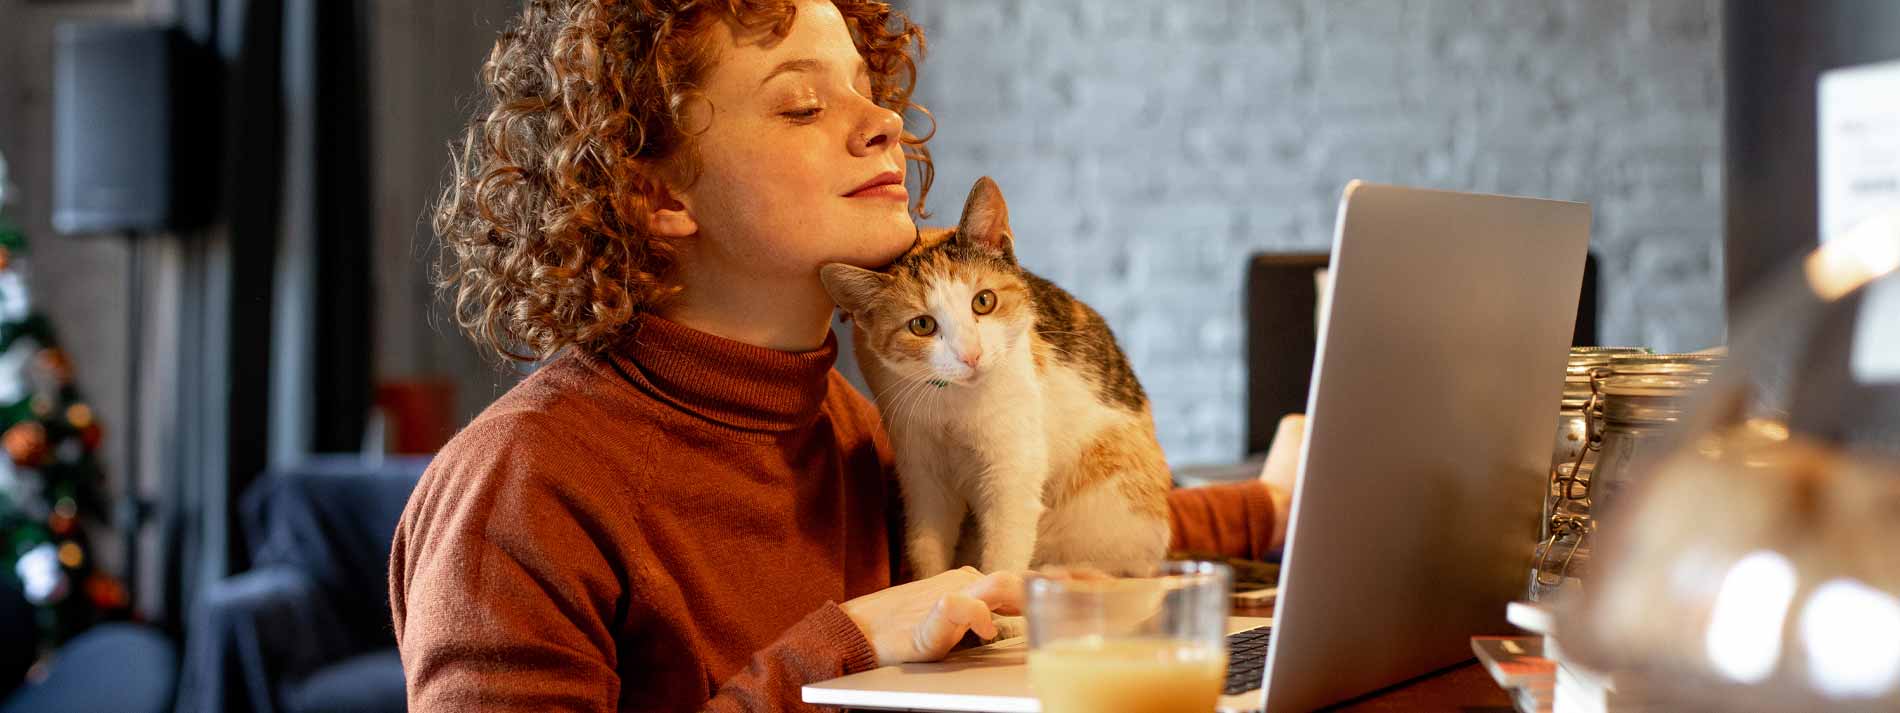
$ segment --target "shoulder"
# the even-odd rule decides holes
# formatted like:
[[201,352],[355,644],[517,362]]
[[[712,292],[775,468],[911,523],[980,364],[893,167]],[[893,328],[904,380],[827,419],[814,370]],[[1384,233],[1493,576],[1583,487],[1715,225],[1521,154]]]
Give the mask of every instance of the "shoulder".
[[456,434],[434,457],[418,484],[404,520],[430,521],[447,512],[483,511],[505,517],[545,515],[549,511],[609,509],[626,495],[627,477],[607,478],[592,455],[604,441],[636,442],[615,431],[637,431],[646,426],[635,419],[609,417],[613,406],[601,403],[600,394],[613,391],[596,384],[591,368],[570,354],[548,363],[504,394]]

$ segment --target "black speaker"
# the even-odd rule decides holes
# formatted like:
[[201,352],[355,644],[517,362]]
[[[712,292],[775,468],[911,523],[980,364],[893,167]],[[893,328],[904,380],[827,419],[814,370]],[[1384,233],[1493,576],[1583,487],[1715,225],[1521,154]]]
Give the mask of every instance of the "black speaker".
[[183,90],[188,80],[207,85],[216,83],[178,33],[165,27],[93,22],[63,24],[56,29],[54,100],[54,185],[52,225],[60,233],[75,234],[154,232],[182,227],[200,219],[205,211],[203,173],[211,163],[192,138],[202,134],[193,113],[202,113],[204,103]]

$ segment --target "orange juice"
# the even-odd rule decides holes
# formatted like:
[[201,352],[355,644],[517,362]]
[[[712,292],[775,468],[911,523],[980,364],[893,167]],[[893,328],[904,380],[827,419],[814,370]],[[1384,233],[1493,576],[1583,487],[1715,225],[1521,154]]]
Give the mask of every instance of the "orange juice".
[[1208,713],[1213,711],[1221,692],[1227,660],[1224,646],[1163,639],[1107,639],[1088,637],[1054,642],[1031,651],[1028,656],[1030,682],[1042,704],[1042,713]]

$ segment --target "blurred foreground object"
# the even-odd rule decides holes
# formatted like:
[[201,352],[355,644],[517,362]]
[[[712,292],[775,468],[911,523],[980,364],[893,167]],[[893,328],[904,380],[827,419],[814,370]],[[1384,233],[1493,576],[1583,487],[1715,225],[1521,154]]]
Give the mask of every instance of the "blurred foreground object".
[[1893,710],[1900,706],[1900,553],[1890,542],[1900,522],[1900,213],[1890,211],[1823,245],[1740,313],[1727,362],[1697,394],[1678,425],[1623,466],[1627,487],[1613,503],[1596,502],[1594,516],[1601,524],[1596,573],[1574,600],[1560,600],[1556,637],[1572,662],[1641,685],[1687,710],[1785,710],[1818,705],[1833,710]]

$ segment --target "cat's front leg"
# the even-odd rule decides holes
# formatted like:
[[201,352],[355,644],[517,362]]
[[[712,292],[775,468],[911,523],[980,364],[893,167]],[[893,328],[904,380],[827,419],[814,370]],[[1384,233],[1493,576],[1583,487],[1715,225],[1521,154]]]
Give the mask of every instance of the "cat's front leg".
[[945,572],[951,568],[964,517],[968,509],[966,502],[952,490],[945,481],[940,457],[921,454],[912,449],[908,458],[905,450],[900,450],[897,465],[905,503],[906,551],[915,579],[921,579]]
[[1021,439],[997,449],[979,477],[973,502],[977,523],[983,542],[980,569],[986,572],[1026,570],[1030,567],[1034,555],[1039,521],[1044,509],[1042,498],[1043,483],[1047,475],[1046,451],[1041,442]]

